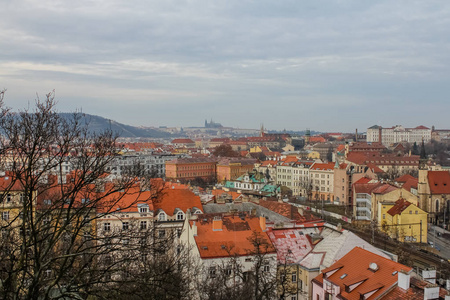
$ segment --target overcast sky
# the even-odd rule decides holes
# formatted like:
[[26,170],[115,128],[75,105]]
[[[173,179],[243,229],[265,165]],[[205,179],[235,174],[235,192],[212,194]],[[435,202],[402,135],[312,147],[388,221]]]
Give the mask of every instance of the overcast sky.
[[55,88],[59,110],[64,112],[82,108],[83,112],[98,115],[131,125],[154,126],[203,126],[205,118],[230,126],[242,128],[258,128],[262,122],[269,129],[336,131],[352,132],[356,128],[362,131],[375,124],[387,127],[398,124],[410,127],[420,125],[450,128],[450,1],[415,0],[395,1],[321,1],[211,0],[207,1],[133,0],[2,0],[0,23],[0,88],[7,88],[5,102],[9,107],[22,108],[33,102],[37,94],[42,96]]

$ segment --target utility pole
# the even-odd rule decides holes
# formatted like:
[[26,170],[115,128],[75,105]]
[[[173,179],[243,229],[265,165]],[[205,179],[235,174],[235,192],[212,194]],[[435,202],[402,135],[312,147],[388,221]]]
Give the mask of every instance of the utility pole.
[[420,220],[420,242],[422,245],[422,220]]
[[372,233],[372,246],[374,243],[374,239],[375,225],[373,220],[371,221]]

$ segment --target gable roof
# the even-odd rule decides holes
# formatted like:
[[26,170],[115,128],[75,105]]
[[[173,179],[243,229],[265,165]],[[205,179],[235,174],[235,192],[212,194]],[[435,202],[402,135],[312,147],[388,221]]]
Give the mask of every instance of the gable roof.
[[[236,255],[241,256],[251,255],[255,251],[255,247],[250,240],[256,236],[261,240],[263,247],[259,249],[266,253],[276,253],[275,248],[265,232],[262,231],[260,224],[260,218],[256,217],[246,216],[227,215],[219,216],[215,214],[207,214],[203,215],[199,215],[198,221],[189,221],[191,227],[195,225],[197,228],[197,234],[194,238],[200,255],[203,259],[211,258],[228,257]],[[221,218],[220,224],[213,229],[214,217]]]
[[300,230],[296,229],[273,229],[268,232],[268,236],[274,245],[277,251],[277,259],[278,263],[285,264],[295,263],[302,259],[312,250],[312,246],[311,241],[309,235],[305,234]]
[[396,182],[403,183],[404,183],[411,179],[418,179],[409,174],[405,174],[393,180]]
[[413,178],[406,181],[402,186],[402,188],[410,192],[411,192],[412,189],[418,189],[418,180],[417,178]]
[[192,191],[185,189],[166,189],[162,191],[161,196],[154,200],[153,204],[155,211],[161,209],[168,215],[170,216],[174,215],[176,209],[179,209],[186,213],[187,209],[191,209],[195,207],[203,211],[203,208],[199,196],[195,195]]
[[428,173],[428,177],[429,187],[432,195],[433,194],[450,194],[450,173],[447,171],[429,171]]
[[398,214],[400,214],[407,208],[412,204],[406,200],[402,198],[395,202],[394,206],[390,208],[390,209],[386,212],[392,216],[394,216]]
[[[358,300],[365,295],[374,299],[392,289],[398,281],[398,272],[402,270],[408,272],[412,270],[411,268],[378,255],[359,247],[355,247],[337,262],[325,270],[312,281],[321,285],[325,279],[340,287],[340,297],[350,300]],[[375,269],[368,267],[372,264]]]
[[335,163],[315,163],[311,166],[310,170],[325,171],[334,171],[334,169]]
[[272,211],[289,219],[297,221],[306,221],[306,218],[301,215],[298,211],[298,208],[288,203],[280,202],[276,201],[262,200],[262,198],[259,202],[259,205],[268,209]]

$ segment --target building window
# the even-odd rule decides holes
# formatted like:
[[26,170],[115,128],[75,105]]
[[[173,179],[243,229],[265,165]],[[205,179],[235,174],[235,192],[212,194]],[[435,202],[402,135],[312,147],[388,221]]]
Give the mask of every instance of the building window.
[[128,230],[129,228],[129,222],[123,222],[122,225],[122,230]]
[[104,223],[104,231],[108,231],[108,233],[111,229],[111,225],[108,221],[108,223]]
[[147,229],[147,221],[140,221],[140,229],[143,230]]
[[7,221],[9,221],[9,211],[6,211],[2,212],[2,220]]
[[291,275],[291,281],[293,282],[297,282],[297,275],[294,271]]
[[163,212],[161,212],[158,216],[158,221],[166,221],[166,214]]
[[264,265],[264,272],[269,272],[270,270],[270,266],[268,265]]
[[44,205],[51,205],[52,203],[53,202],[49,199],[44,199],[43,203],[44,201]]
[[139,210],[140,213],[147,213],[148,212],[148,208],[146,207],[140,207]]
[[211,278],[215,278],[216,276],[216,268],[217,267],[213,266],[209,268],[209,275]]
[[165,238],[166,236],[166,231],[164,230],[159,230],[158,233],[158,237],[161,238]]
[[46,225],[50,224],[51,220],[51,216],[48,215],[44,217],[43,220],[43,224]]
[[184,220],[184,213],[182,212],[178,212],[177,215],[177,220]]

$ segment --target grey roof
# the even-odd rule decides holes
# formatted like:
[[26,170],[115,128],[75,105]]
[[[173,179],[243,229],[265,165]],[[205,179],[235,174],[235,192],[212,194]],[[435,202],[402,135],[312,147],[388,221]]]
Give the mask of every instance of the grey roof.
[[360,238],[355,234],[347,230],[339,231],[325,227],[321,234],[323,240],[319,242],[309,254],[299,263],[310,269],[319,268],[325,268],[330,266],[345,255],[355,247],[360,247],[371,252],[386,258],[391,259],[391,257],[369,243]]
[[269,222],[280,223],[285,222],[290,224],[291,220],[270,210],[259,205],[251,202],[245,202],[243,203],[228,203],[222,204],[210,203],[203,206],[204,212],[207,213],[225,213],[229,212],[233,210],[237,210],[239,212],[250,212],[255,210],[257,216],[263,216],[267,218]]

